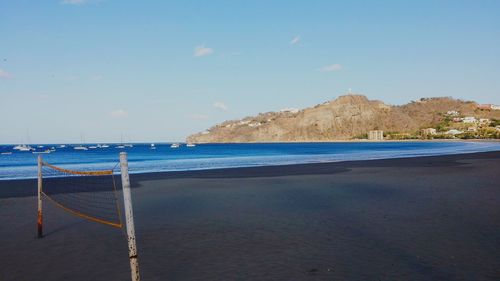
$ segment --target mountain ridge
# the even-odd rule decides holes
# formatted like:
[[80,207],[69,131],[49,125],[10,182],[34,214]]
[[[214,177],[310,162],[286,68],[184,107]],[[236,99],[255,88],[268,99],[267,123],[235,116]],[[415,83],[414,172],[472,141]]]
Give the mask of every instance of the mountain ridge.
[[267,112],[237,120],[226,121],[212,127],[206,131],[189,136],[187,142],[199,143],[260,142],[304,142],[327,141],[349,140],[366,133],[370,130],[382,130],[386,132],[413,133],[425,128],[438,126],[443,120],[447,111],[457,111],[464,115],[471,115],[480,118],[500,118],[500,111],[487,111],[479,110],[477,102],[460,100],[449,97],[443,97],[425,98],[402,105],[389,105],[379,100],[369,100],[366,96],[358,94],[349,94],[340,96],[333,100],[297,111]]

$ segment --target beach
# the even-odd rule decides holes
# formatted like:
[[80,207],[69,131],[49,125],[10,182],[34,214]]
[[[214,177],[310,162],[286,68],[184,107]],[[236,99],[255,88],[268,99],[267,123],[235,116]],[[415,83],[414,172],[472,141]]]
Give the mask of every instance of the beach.
[[[500,151],[479,153],[408,158],[291,165],[139,174],[131,175],[132,194],[139,261],[142,280],[500,280]],[[44,238],[36,240],[36,180],[0,180],[1,256],[0,280],[130,280],[130,273],[126,238],[122,230],[78,218],[44,200]]]

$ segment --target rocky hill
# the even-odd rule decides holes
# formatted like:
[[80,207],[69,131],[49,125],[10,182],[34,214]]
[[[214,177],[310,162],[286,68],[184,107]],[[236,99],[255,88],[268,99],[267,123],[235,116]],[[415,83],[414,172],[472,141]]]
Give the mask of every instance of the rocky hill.
[[486,111],[478,110],[475,102],[462,101],[447,97],[421,99],[401,106],[392,106],[376,100],[370,100],[362,95],[343,95],[334,100],[298,111],[288,111],[263,113],[253,117],[247,117],[240,120],[227,121],[217,125],[203,132],[189,136],[186,141],[197,143],[257,142],[302,142],[346,140],[365,134],[370,130],[379,129],[388,132],[413,133],[423,128],[437,126],[443,119],[447,111],[455,110],[464,115],[472,115],[478,117],[495,118],[500,119],[500,111]]

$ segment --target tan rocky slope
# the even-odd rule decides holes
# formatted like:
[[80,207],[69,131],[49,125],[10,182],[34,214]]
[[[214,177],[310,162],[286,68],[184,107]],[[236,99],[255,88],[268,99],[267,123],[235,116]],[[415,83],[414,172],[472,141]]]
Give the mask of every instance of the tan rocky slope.
[[390,132],[412,133],[422,128],[434,126],[441,122],[445,112],[455,109],[463,114],[473,114],[479,117],[500,117],[499,112],[478,112],[476,103],[463,101],[445,97],[424,99],[401,106],[391,106],[375,100],[368,100],[364,95],[343,95],[334,100],[295,112],[273,112],[263,113],[253,117],[247,117],[240,120],[227,121],[215,126],[204,132],[192,135],[187,138],[187,142],[203,143],[252,142],[297,142],[347,140],[366,133],[370,130],[378,129]]

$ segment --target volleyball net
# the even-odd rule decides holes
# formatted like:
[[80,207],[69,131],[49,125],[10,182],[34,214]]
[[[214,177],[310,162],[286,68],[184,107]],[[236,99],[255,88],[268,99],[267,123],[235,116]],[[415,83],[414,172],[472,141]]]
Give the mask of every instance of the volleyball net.
[[[85,219],[107,225],[119,228],[123,227],[121,209],[118,198],[123,196],[125,224],[127,235],[132,281],[140,281],[138,259],[135,238],[135,232],[128,166],[127,153],[120,152],[120,161],[110,170],[74,170],[53,165],[43,161],[42,157],[38,156],[38,214],[37,225],[39,238],[43,237],[43,199],[47,198],[58,207],[72,214]],[[123,186],[121,192],[116,189],[119,185]],[[119,172],[120,176],[116,175],[115,171]]]
[[43,196],[60,208],[77,216],[96,222],[120,228],[123,226],[120,211],[116,179],[115,178],[114,169],[94,171],[88,170],[72,170],[52,165],[46,162],[42,162],[42,172],[43,184],[41,192]]

